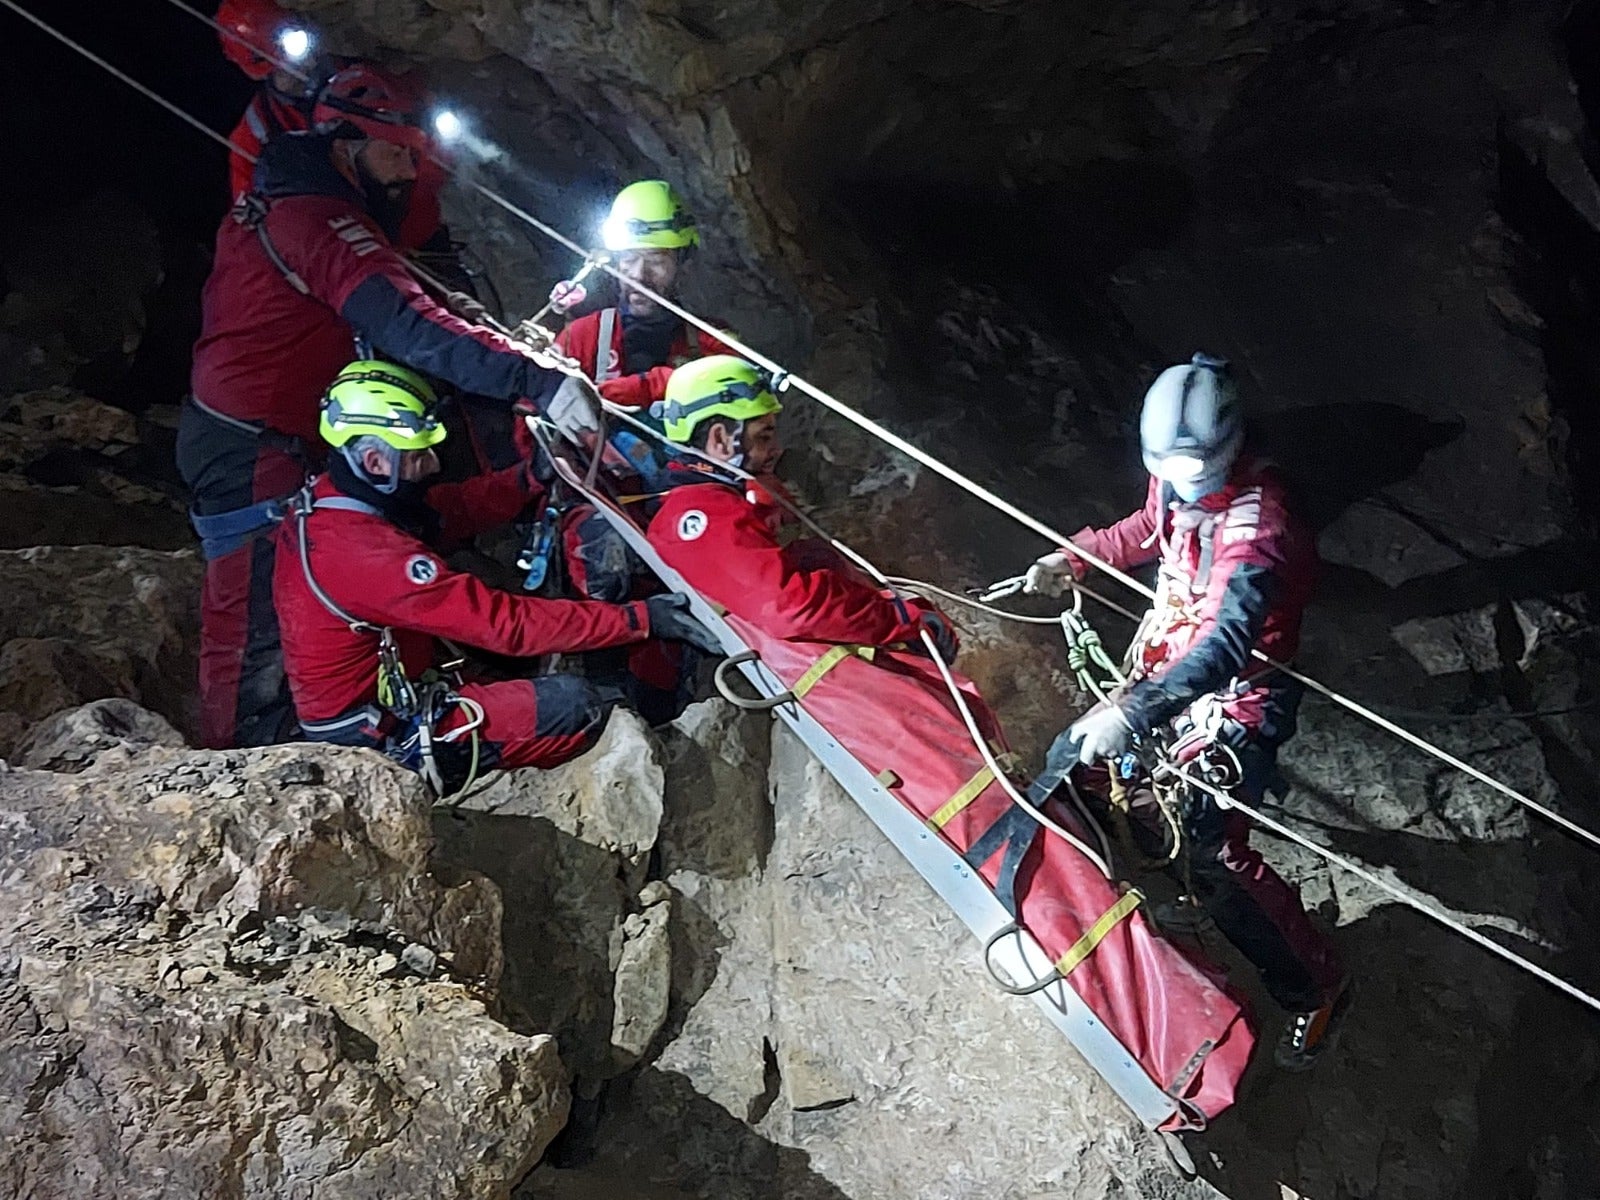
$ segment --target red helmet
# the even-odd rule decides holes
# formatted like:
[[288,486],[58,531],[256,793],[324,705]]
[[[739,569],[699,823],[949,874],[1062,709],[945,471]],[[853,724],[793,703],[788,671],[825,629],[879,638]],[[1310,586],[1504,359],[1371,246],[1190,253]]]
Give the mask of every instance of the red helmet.
[[222,0],[214,19],[227,32],[219,32],[219,39],[225,56],[252,79],[265,79],[274,69],[273,59],[283,58],[278,39],[288,29],[305,26],[303,19],[284,9],[274,0]]
[[415,74],[404,76],[393,75],[369,64],[357,63],[335,73],[319,93],[313,113],[313,128],[322,133],[338,132],[342,127],[354,127],[361,137],[393,142],[423,151],[430,149],[430,138],[424,126],[425,99]]

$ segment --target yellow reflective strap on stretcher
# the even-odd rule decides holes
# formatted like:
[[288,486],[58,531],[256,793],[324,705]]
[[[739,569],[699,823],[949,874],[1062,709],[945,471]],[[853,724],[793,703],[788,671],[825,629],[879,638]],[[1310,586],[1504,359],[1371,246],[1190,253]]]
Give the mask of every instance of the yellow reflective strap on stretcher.
[[1056,971],[1064,978],[1085,961],[1112,930],[1142,904],[1143,894],[1136,889],[1129,889],[1115,905],[1099,918],[1055,964]]
[[927,819],[927,824],[933,831],[939,831],[975,800],[994,780],[995,776],[990,767],[986,764],[941,807]]
[[790,690],[796,700],[802,699],[833,669],[848,658],[856,657],[868,662],[872,662],[877,652],[875,647],[860,645],[836,645],[823,654],[796,682]]

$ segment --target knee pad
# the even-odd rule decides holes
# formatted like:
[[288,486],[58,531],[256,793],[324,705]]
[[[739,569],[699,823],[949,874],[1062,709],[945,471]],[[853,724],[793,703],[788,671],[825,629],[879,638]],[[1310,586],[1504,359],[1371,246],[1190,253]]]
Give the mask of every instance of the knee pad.
[[536,697],[536,736],[557,738],[581,736],[592,732],[597,734],[617,701],[582,677],[571,675],[550,675],[537,678],[532,681]]

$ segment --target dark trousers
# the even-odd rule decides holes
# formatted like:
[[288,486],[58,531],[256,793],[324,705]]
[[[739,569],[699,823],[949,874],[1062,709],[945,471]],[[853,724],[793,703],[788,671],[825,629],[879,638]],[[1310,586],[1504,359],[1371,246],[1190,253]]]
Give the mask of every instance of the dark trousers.
[[[1223,811],[1208,793],[1191,797],[1183,815],[1189,887],[1223,934],[1259,971],[1263,985],[1277,1004],[1291,1012],[1309,1011],[1326,1002],[1342,977],[1342,968],[1332,942],[1310,921],[1296,889],[1281,878],[1250,844],[1250,819],[1236,810]],[[1254,807],[1259,803],[1275,767],[1276,748],[1249,741],[1239,751],[1245,778],[1239,789],[1240,798]]]
[[[284,669],[272,592],[277,528],[269,527],[248,538],[242,546],[207,562],[201,597],[201,644],[199,670],[200,732],[202,744],[210,748],[261,746],[293,739],[297,728]],[[191,404],[183,406],[177,442],[177,466],[191,492],[196,513],[208,515],[239,509],[257,502],[293,494],[303,482],[305,467],[296,455],[213,418]]]

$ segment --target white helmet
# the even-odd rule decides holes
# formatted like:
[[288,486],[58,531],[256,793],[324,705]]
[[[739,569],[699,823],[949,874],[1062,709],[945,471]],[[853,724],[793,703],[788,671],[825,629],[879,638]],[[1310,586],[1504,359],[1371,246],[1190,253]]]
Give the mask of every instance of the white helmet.
[[1223,488],[1244,441],[1243,413],[1227,361],[1197,352],[1189,364],[1170,367],[1159,375],[1146,393],[1140,424],[1142,458],[1148,471],[1171,486],[1180,499],[1191,503]]

